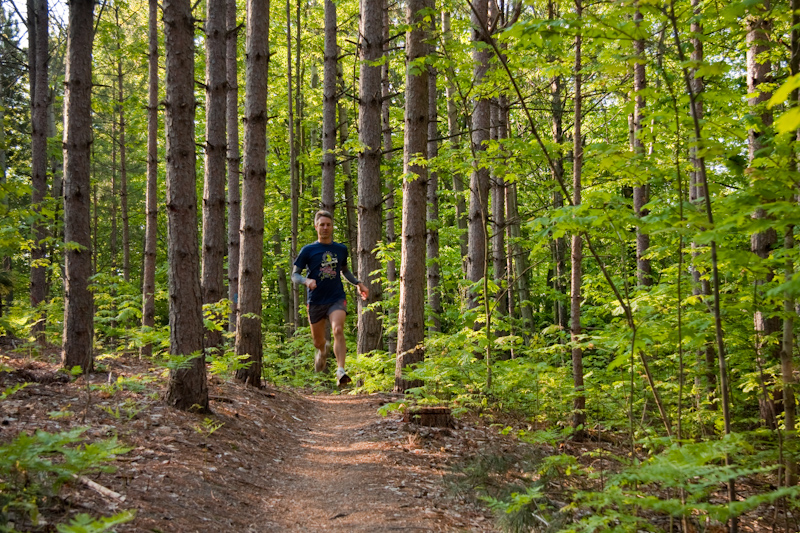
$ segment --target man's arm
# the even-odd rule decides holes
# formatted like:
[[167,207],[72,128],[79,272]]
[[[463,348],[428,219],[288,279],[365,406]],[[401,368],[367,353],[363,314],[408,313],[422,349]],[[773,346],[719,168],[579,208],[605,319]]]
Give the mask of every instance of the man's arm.
[[301,269],[295,264],[291,276],[291,281],[297,284],[302,284],[311,290],[316,289],[316,280],[306,277],[301,274]]
[[363,300],[366,300],[369,294],[369,290],[365,284],[357,279],[349,270],[346,265],[341,269],[342,275],[352,284],[357,286]]
[[346,278],[345,279],[353,285],[358,285],[361,283],[352,273],[346,265],[341,269],[341,271],[342,275]]

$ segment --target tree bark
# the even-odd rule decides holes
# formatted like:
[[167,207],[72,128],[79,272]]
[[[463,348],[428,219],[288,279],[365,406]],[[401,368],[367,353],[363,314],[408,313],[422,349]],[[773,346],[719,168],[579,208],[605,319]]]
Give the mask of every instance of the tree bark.
[[[342,162],[342,171],[344,175],[345,203],[344,207],[346,224],[346,231],[348,242],[348,248],[353,254],[357,249],[357,235],[358,231],[356,201],[354,197],[350,157],[345,157]],[[347,111],[343,102],[339,98],[338,103],[339,145],[344,146],[349,136],[348,129],[348,123],[349,119]],[[344,84],[341,64],[337,64],[337,74],[340,91],[344,91]],[[351,267],[356,275],[357,273],[357,258],[353,257]]]
[[238,48],[237,0],[226,0],[226,23],[227,27],[226,44],[226,66],[227,88],[226,100],[227,142],[227,170],[228,180],[227,184],[228,228],[228,298],[230,303],[229,331],[235,331],[238,313],[239,273],[240,242],[239,235],[241,216],[240,187],[239,113],[238,108],[238,95],[239,91],[237,62]]
[[[564,141],[563,130],[563,117],[564,111],[563,94],[563,81],[561,75],[555,75],[550,82],[550,103],[552,117],[551,122],[552,138],[556,148],[551,173],[554,183],[552,196],[554,211],[564,207],[564,199],[560,186],[564,177],[564,156],[561,147]],[[554,323],[566,331],[568,327],[565,301],[566,293],[566,239],[562,237],[555,237],[551,243],[553,263],[553,289],[554,293],[553,308],[553,317]],[[548,0],[548,19],[553,20],[557,17],[556,8],[554,1]]]
[[[427,223],[426,244],[427,266],[427,301],[431,311],[429,331],[434,332],[441,332],[441,319],[442,309],[440,287],[441,270],[439,260],[439,215],[438,174],[435,169],[430,167],[427,191],[427,210],[426,215]],[[438,100],[437,81],[437,70],[432,66],[428,66],[428,118],[427,141],[428,159],[433,160],[438,157],[438,115],[437,104]],[[435,33],[435,19],[431,18],[430,33]]]
[[[645,46],[644,39],[633,40],[635,60],[634,65],[634,104],[632,150],[638,157],[643,157],[645,153],[642,137],[643,131],[643,118],[646,106],[644,92],[647,87],[645,65]],[[650,235],[642,230],[641,226],[637,226],[637,242],[636,246],[637,268],[637,279],[640,286],[652,286],[651,262],[646,256],[650,242]],[[633,200],[635,216],[640,220],[648,214],[645,206],[649,200],[649,184],[636,184],[633,189]],[[638,30],[643,18],[637,4],[636,10],[634,14],[634,22]]]
[[[148,35],[149,47],[148,66],[149,70],[148,91],[147,162],[146,207],[146,221],[143,266],[143,296],[142,327],[151,328],[155,326],[155,272],[157,248],[158,141],[158,4],[157,0],[149,0],[149,31]],[[152,345],[148,343],[141,347],[140,353],[142,357],[148,357],[152,355]]]
[[[389,167],[393,156],[393,150],[392,129],[390,119],[390,110],[392,103],[390,92],[390,74],[389,61],[385,60],[382,66],[381,74],[382,102],[381,109],[384,159]],[[385,195],[385,245],[390,246],[397,241],[396,231],[395,200],[395,179],[391,172],[387,172],[384,179]],[[386,261],[386,277],[387,283],[384,312],[388,324],[394,324],[397,319],[397,310],[391,304],[394,292],[394,284],[397,280],[397,273],[396,262],[390,258]],[[383,41],[384,55],[388,55],[390,45],[389,20],[389,9],[388,0],[383,0]],[[397,333],[391,330],[386,332],[387,350],[391,353],[397,353]]]
[[[498,289],[497,293],[492,295],[492,307],[496,315],[506,315],[508,307],[508,299],[506,291],[503,287],[503,282],[508,280],[506,268],[506,244],[505,240],[506,232],[505,208],[506,186],[503,164],[493,165],[493,170],[491,178],[491,248],[493,279]],[[492,122],[491,129],[492,140],[499,145],[507,134],[506,116],[504,107],[500,103],[500,96],[493,100],[491,115]],[[508,333],[503,329],[496,329],[495,336],[504,336]],[[498,168],[503,174],[497,173]]]
[[[783,385],[784,427],[789,439],[796,441],[796,380],[794,376],[795,365],[793,356],[794,342],[794,316],[796,299],[788,290],[784,298],[784,309],[783,332],[781,346],[781,376]],[[792,21],[790,71],[792,75],[800,74],[800,0],[791,0]],[[786,470],[785,485],[790,486],[797,484],[797,457],[795,453],[789,451],[786,456],[785,465]],[[795,247],[794,226],[790,226],[786,230],[784,237],[784,249],[789,250]],[[787,283],[793,278],[795,271],[794,261],[789,258],[785,258],[784,278]],[[792,95],[792,102],[795,107],[800,106],[800,91],[795,90]],[[792,190],[789,196],[791,201],[797,201],[796,190]],[[800,130],[795,133],[795,139],[800,141]],[[795,155],[794,162],[795,170],[799,166]],[[795,446],[788,446],[790,451]]]
[[361,0],[361,51],[359,93],[359,141],[363,148],[358,155],[358,275],[370,288],[369,298],[365,301],[359,299],[357,353],[367,353],[380,347],[381,325],[376,313],[367,309],[369,305],[382,300],[380,276],[373,273],[381,267],[375,251],[377,244],[381,239],[382,207],[381,180],[380,166],[381,157],[381,67],[375,64],[383,55],[382,3],[372,0]]
[[[581,323],[582,283],[582,238],[578,232],[572,235],[571,270],[571,340],[574,344],[572,350],[573,385],[575,396],[573,402],[573,416],[572,425],[575,432],[573,437],[577,440],[582,440],[584,436],[585,415],[586,401],[584,389],[582,350],[578,343],[582,334]],[[583,158],[582,128],[582,60],[581,56],[582,36],[579,32],[575,38],[575,58],[574,73],[575,77],[573,155],[573,205],[578,207],[581,203],[582,173]],[[576,0],[576,16],[580,22],[583,8],[581,0]]]
[[338,98],[336,89],[337,83],[338,50],[337,39],[337,17],[336,6],[333,0],[324,0],[324,15],[325,19],[324,40],[323,89],[322,162],[322,183],[321,208],[333,214],[335,207],[336,143],[337,128],[336,118]]
[[41,343],[45,342],[44,338],[46,315],[37,308],[45,302],[47,290],[46,245],[47,227],[42,209],[47,192],[47,114],[49,92],[48,83],[49,55],[48,0],[32,0],[29,4],[29,59],[32,101],[31,122],[32,129],[31,146],[32,165],[31,170],[31,204],[34,215],[34,222],[32,226],[32,235],[30,285],[30,299],[32,308],[36,311],[36,319],[32,327],[31,334]]
[[526,250],[522,246],[521,241],[520,218],[517,199],[517,183],[513,182],[506,189],[506,217],[509,235],[509,244],[513,261],[515,282],[514,286],[519,304],[522,321],[522,331],[526,333],[533,324],[533,312],[530,302],[530,294],[528,276],[529,264]]
[[[459,230],[459,242],[462,261],[462,269],[466,275],[466,259],[468,252],[468,231],[466,202],[464,195],[464,176],[457,172],[452,173],[452,185],[455,196],[456,220]],[[448,136],[452,150],[457,151],[460,147],[459,136],[461,132],[458,123],[458,112],[455,101],[457,97],[453,72],[448,72],[448,77],[445,89],[447,105]],[[451,26],[451,16],[449,12],[442,12],[442,32],[446,43],[452,41]]]
[[[289,328],[291,324],[291,297],[285,269],[278,263],[275,268],[278,286],[278,292],[280,296],[282,314],[283,314],[284,331],[287,336],[293,333]],[[273,237],[273,251],[277,259],[283,257],[282,240],[279,229],[276,228]]]
[[241,247],[240,256],[240,299],[235,350],[237,355],[248,355],[249,367],[236,371],[236,380],[261,388],[262,350],[261,322],[262,312],[261,285],[263,264],[264,204],[266,177],[266,133],[269,55],[269,0],[248,0],[247,10],[244,163],[242,194],[242,216],[240,234]]
[[[470,193],[468,226],[467,280],[475,284],[485,277],[487,258],[487,228],[489,200],[489,169],[484,157],[490,136],[490,99],[481,93],[483,80],[488,71],[489,61],[489,52],[485,44],[488,38],[483,29],[487,28],[488,0],[475,0],[473,4],[473,11],[471,16],[473,49],[472,53],[473,67],[473,82],[476,93],[472,118],[472,132],[473,170],[470,180]],[[477,306],[477,299],[474,293],[469,297],[470,307]]]
[[166,135],[166,207],[167,211],[170,347],[170,355],[192,357],[186,364],[170,371],[166,402],[177,409],[207,411],[209,405],[203,339],[202,297],[199,275],[200,260],[198,251],[195,135],[194,58],[194,21],[189,0],[166,0],[163,4],[166,69],[165,131]]
[[[5,128],[0,127],[0,187],[5,187],[7,183],[7,157]],[[13,291],[9,290],[7,294],[0,297],[0,317],[5,316],[13,303]],[[12,260],[12,256],[9,252],[9,255],[3,255],[0,267],[4,276],[9,276],[11,272]],[[0,124],[5,124],[5,111],[4,106],[0,106]],[[2,208],[7,210],[9,205],[8,198],[4,197],[1,202]]]
[[[287,111],[290,177],[291,215],[291,261],[293,262],[298,255],[300,182],[299,169],[297,163],[297,148],[295,136],[295,117],[292,96],[292,46],[291,23],[291,0],[286,0],[287,42],[287,101],[288,107]],[[292,329],[299,327],[300,321],[299,311],[300,301],[299,286],[292,284]]]
[[[206,60],[206,123],[204,188],[202,221],[203,233],[202,264],[201,279],[204,304],[215,304],[224,297],[224,259],[226,248],[225,240],[226,166],[227,147],[226,116],[227,95],[226,30],[226,0],[206,0],[207,11],[205,28]],[[206,329],[206,347],[215,349],[222,345],[222,330]],[[222,320],[221,316],[215,315],[214,320]]]
[[[772,93],[762,85],[771,82],[771,62],[763,56],[769,49],[768,35],[771,25],[769,21],[761,16],[753,16],[748,22],[747,45],[747,70],[748,92],[752,96],[748,101],[753,114],[761,123],[758,128],[751,128],[748,133],[749,141],[749,164],[756,170],[753,174],[756,178],[760,172],[757,168],[756,160],[758,153],[764,146],[763,136],[773,123],[773,115],[766,105]],[[755,293],[759,301],[755,302],[754,323],[757,356],[763,366],[770,365],[779,360],[780,346],[771,342],[767,337],[781,330],[781,321],[777,315],[778,309],[767,309],[768,305],[760,301],[764,296],[762,287],[773,279],[774,274],[770,271],[764,278],[755,280]],[[777,232],[771,228],[751,235],[751,251],[763,260],[767,259],[777,242]],[[762,383],[763,393],[759,400],[761,415],[769,429],[777,429],[777,421],[773,399]],[[763,208],[758,208],[752,216],[757,219],[764,219],[768,216]],[[770,9],[770,0],[764,0],[759,10],[766,14]]]
[[[699,395],[700,391],[705,391],[705,395],[710,398],[713,394],[716,387],[716,368],[717,364],[713,341],[709,341],[697,353],[697,364],[698,370],[695,380],[695,387],[698,392],[696,402],[699,406],[702,400]],[[693,261],[692,271],[693,285],[693,295],[708,299],[712,295],[710,281],[703,274],[705,269],[699,264],[704,245],[692,241],[691,245]],[[690,149],[690,158],[693,168],[690,175],[690,185],[689,189],[690,201],[701,209],[704,201],[704,184],[701,180],[705,177],[700,170],[700,164],[697,147],[693,145]],[[692,63],[699,66],[704,61],[703,42],[699,37],[704,31],[696,16],[691,25]],[[695,95],[700,95],[704,90],[704,77],[696,75],[697,69],[693,69],[691,79],[692,88]],[[701,99],[697,99],[691,109],[692,113],[699,121],[703,121],[703,103]],[[695,14],[700,15],[700,0],[692,0],[692,4]],[[713,410],[717,408],[716,402],[707,402],[709,409]],[[713,427],[704,427],[704,431],[713,432]]]
[[428,0],[407,0],[407,22],[410,28],[406,33],[406,89],[402,234],[397,351],[395,378],[395,390],[400,393],[421,385],[421,381],[408,379],[403,376],[404,369],[423,360],[424,355],[425,289],[426,205],[428,181],[427,165],[416,160],[428,158],[428,70],[419,68],[418,62],[427,55],[426,36],[428,32],[424,19],[424,9]]
[[[120,204],[122,228],[123,262],[123,279],[130,282],[130,234],[128,204],[127,154],[126,145],[126,127],[124,101],[124,80],[121,49],[122,38],[118,34],[117,50],[120,55],[117,61],[117,78],[118,88],[117,101],[119,117],[120,188]],[[118,31],[120,27],[119,16],[119,8],[115,7],[115,15]]]
[[79,365],[83,373],[91,373],[93,366],[93,298],[89,286],[89,279],[92,274],[92,250],[90,216],[90,163],[92,136],[91,105],[93,18],[94,0],[74,0],[70,2],[64,103],[64,183],[65,187],[64,236],[66,245],[65,258],[65,296],[62,364],[67,370]]

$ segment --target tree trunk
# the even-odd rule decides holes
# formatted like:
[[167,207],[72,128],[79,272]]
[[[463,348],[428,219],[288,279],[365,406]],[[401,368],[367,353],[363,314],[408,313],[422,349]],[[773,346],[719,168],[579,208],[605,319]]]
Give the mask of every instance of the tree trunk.
[[[464,195],[464,178],[459,172],[452,172],[452,185],[455,196],[456,220],[459,230],[459,242],[462,261],[462,269],[466,275],[466,259],[468,252],[468,227],[466,215],[466,203]],[[460,131],[458,123],[458,113],[455,102],[457,97],[453,72],[449,72],[446,87],[448,134],[451,147],[454,151],[459,149],[460,145],[459,139]],[[450,12],[442,12],[442,31],[446,43],[452,40],[450,17]]]
[[[490,135],[490,99],[481,94],[483,80],[487,73],[489,64],[488,37],[485,33],[487,26],[488,0],[475,0],[473,4],[473,10],[471,18],[473,49],[472,55],[473,65],[473,80],[476,90],[472,120],[472,132],[473,170],[470,180],[470,194],[468,227],[467,280],[474,284],[484,278],[487,259],[487,228],[489,200],[489,170],[484,159]],[[478,301],[473,287],[473,294],[469,297],[470,307],[475,307]]]
[[[645,152],[642,139],[643,129],[643,117],[646,105],[644,92],[647,88],[645,66],[645,44],[643,39],[635,39],[633,43],[636,60],[634,64],[634,104],[632,150],[638,157],[644,157]],[[636,251],[637,263],[637,279],[640,286],[652,286],[651,262],[645,256],[649,248],[650,236],[638,226]],[[645,207],[649,200],[649,184],[637,184],[633,189],[633,201],[635,214],[640,220],[649,213]],[[634,22],[638,29],[643,17],[637,5],[634,15]]]
[[[291,24],[291,0],[286,0],[287,42],[287,76],[288,132],[290,183],[291,207],[291,225],[292,229],[291,240],[291,261],[293,262],[297,256],[298,252],[299,222],[299,207],[300,185],[299,169],[297,165],[297,156],[295,134],[295,120],[292,96],[292,47]],[[293,330],[299,327],[300,321],[299,313],[300,299],[299,286],[292,284],[292,314]]]
[[236,0],[226,0],[226,23],[227,27],[226,44],[226,66],[227,88],[226,98],[227,144],[227,167],[228,185],[227,194],[228,216],[228,296],[230,304],[229,331],[235,331],[238,313],[239,273],[240,242],[239,235],[241,215],[240,188],[239,112],[238,107],[238,95],[239,91],[237,62],[239,33],[237,21],[237,9]]
[[[283,316],[284,330],[287,337],[294,332],[288,330],[291,323],[291,298],[287,280],[286,270],[278,263],[275,268],[278,286],[278,290],[281,302],[281,308]],[[282,238],[279,229],[276,228],[273,237],[273,251],[277,259],[283,257],[282,244]]]
[[[701,404],[700,392],[705,391],[706,397],[710,398],[714,393],[716,386],[716,355],[712,340],[697,351],[697,365],[698,371],[695,380],[695,387],[698,392],[695,403]],[[693,295],[702,297],[704,301],[711,296],[711,285],[707,277],[703,276],[704,270],[699,263],[703,248],[701,244],[692,241],[691,245],[693,261],[692,271],[693,285]],[[704,201],[704,192],[703,175],[700,171],[700,163],[696,146],[692,146],[689,151],[693,169],[690,175],[690,185],[689,189],[690,201],[701,209]],[[697,37],[703,33],[703,27],[695,18],[691,25],[692,41],[692,52],[691,57],[693,64],[700,65],[704,61],[703,48],[703,40]],[[691,79],[694,95],[700,95],[704,90],[704,77],[696,75],[697,69],[693,69]],[[703,119],[703,106],[702,99],[698,99],[692,108],[692,112],[701,122]],[[696,14],[700,15],[700,0],[692,0],[693,9]],[[715,410],[717,406],[717,402],[707,402],[708,409]],[[712,432],[712,427],[704,427],[703,431]]]
[[[49,165],[49,172],[52,178],[51,195],[54,201],[52,228],[53,233],[52,237],[54,242],[49,247],[50,258],[59,253],[56,248],[55,242],[63,242],[63,163],[58,154],[51,149],[49,153],[48,161]],[[56,126],[56,120],[54,104],[57,94],[54,87],[50,85],[49,90],[47,114],[48,118],[48,138],[55,140],[58,133]],[[61,274],[59,282],[63,283],[63,263],[59,265]],[[48,286],[53,282],[48,281]],[[63,122],[63,117],[59,117]]]
[[199,275],[200,260],[198,251],[195,135],[194,58],[194,21],[189,0],[166,0],[163,4],[166,69],[165,129],[166,137],[166,206],[167,210],[170,348],[170,355],[191,357],[187,364],[170,371],[166,402],[177,409],[207,411],[209,405],[203,339],[202,297]]
[[[580,234],[576,233],[572,235],[571,269],[571,341],[575,343],[572,349],[573,385],[575,396],[573,402],[573,416],[572,425],[575,432],[573,437],[577,440],[582,440],[584,435],[586,399],[584,389],[582,350],[578,343],[582,334],[581,323],[582,283],[582,239]],[[575,63],[574,67],[575,79],[574,113],[573,154],[573,206],[579,206],[581,201],[583,151],[582,135],[581,131],[582,123],[582,91],[581,56],[582,36],[579,32],[575,38]],[[576,0],[576,16],[580,22],[582,15],[582,0]]]
[[[381,109],[384,158],[390,168],[393,151],[392,130],[390,119],[390,110],[392,103],[390,92],[390,71],[388,59],[383,63],[381,80],[382,92],[382,104]],[[396,223],[395,208],[395,181],[392,172],[386,172],[384,181],[385,187],[385,245],[391,246],[397,239],[395,227]],[[387,285],[384,310],[386,318],[388,324],[394,324],[397,319],[397,309],[393,307],[391,303],[394,292],[394,284],[397,279],[396,261],[387,258],[386,269],[386,275]],[[387,0],[383,0],[383,41],[384,55],[388,55],[390,45],[389,20],[389,6]],[[397,353],[397,333],[390,329],[386,334],[388,353]]]
[[358,155],[358,276],[371,288],[367,301],[358,300],[358,328],[357,351],[361,354],[380,348],[381,325],[376,313],[367,309],[368,305],[382,300],[381,277],[373,273],[381,267],[375,251],[381,236],[382,208],[381,177],[380,167],[381,159],[381,66],[374,64],[381,59],[383,52],[382,3],[371,0],[361,0],[361,53],[359,87],[359,142],[363,148]]
[[29,30],[30,36],[29,47],[32,106],[31,118],[32,134],[31,140],[32,174],[31,206],[34,213],[34,222],[32,226],[33,244],[31,248],[30,297],[32,308],[36,310],[36,318],[31,333],[42,344],[45,340],[44,336],[46,315],[37,308],[45,302],[47,289],[46,246],[47,226],[42,209],[47,192],[47,112],[49,92],[48,83],[49,55],[48,4],[47,0],[32,0],[29,4]]
[[[793,339],[794,313],[794,298],[786,296],[784,300],[784,317],[781,347],[781,376],[783,385],[784,429],[788,439],[796,440],[796,407],[793,351],[794,345]],[[790,486],[797,484],[797,471],[796,456],[792,447],[787,447],[786,455],[784,464],[786,468],[785,485]],[[786,229],[784,240],[784,249],[790,251],[794,246],[793,225]],[[794,265],[790,259],[786,259],[785,274],[785,279],[787,283],[794,277]]]
[[404,392],[411,388],[421,386],[421,382],[403,377],[403,370],[416,363],[421,362],[424,356],[425,290],[426,205],[428,181],[427,165],[413,162],[418,159],[427,159],[428,127],[428,70],[417,67],[417,62],[427,54],[426,36],[428,32],[423,22],[427,0],[407,0],[407,22],[410,28],[406,34],[406,89],[402,236],[397,352],[395,376],[395,391]]
[[[492,296],[492,307],[496,315],[506,315],[508,307],[508,299],[506,291],[503,287],[503,282],[507,280],[506,261],[505,224],[505,210],[506,184],[504,176],[505,171],[502,164],[493,167],[491,182],[491,249],[493,277],[499,291]],[[493,141],[499,144],[507,133],[505,110],[500,106],[500,97],[494,99],[491,112],[492,123],[491,128]],[[495,332],[495,336],[501,337],[508,334],[504,329],[499,329]],[[503,174],[497,174],[498,167]]]
[[519,303],[521,316],[523,325],[522,330],[527,332],[533,324],[533,312],[530,302],[530,294],[528,278],[529,263],[526,250],[522,246],[520,242],[521,237],[520,220],[517,198],[517,183],[510,183],[506,190],[506,216],[509,233],[510,245],[514,268],[515,289]]
[[[92,252],[92,272],[98,272],[98,254],[99,256],[97,241],[98,243],[99,210],[99,200],[98,185],[96,181],[92,185],[92,205],[93,209],[92,213],[93,217],[92,232],[92,241],[93,245]],[[95,164],[93,160],[91,175],[96,175]],[[65,205],[67,188],[65,175]],[[66,213],[65,215],[65,225],[66,223]]]
[[[7,183],[7,157],[5,128],[0,126],[0,187],[4,188]],[[12,305],[13,299],[13,293],[10,289],[6,295],[0,295],[0,317],[5,316]],[[5,276],[9,276],[11,272],[11,267],[12,255],[3,255],[0,268]],[[0,105],[0,124],[5,124],[5,111],[4,106]],[[2,199],[2,208],[7,211],[9,204],[8,199],[5,195]]]
[[[784,309],[783,332],[781,346],[781,375],[783,386],[784,428],[789,439],[796,441],[796,398],[795,394],[796,382],[794,371],[795,366],[793,357],[794,341],[794,316],[796,299],[788,290],[784,298]],[[791,0],[792,21],[790,71],[792,75],[800,74],[800,0]],[[797,457],[795,453],[787,452],[785,462],[786,473],[785,478],[785,486],[791,486],[797,484]],[[784,247],[787,251],[795,247],[794,226],[790,226],[786,230],[784,237]],[[788,282],[793,278],[795,269],[794,261],[787,257],[784,271],[785,281]],[[795,107],[800,106],[800,91],[795,90],[792,95],[792,102]],[[791,190],[789,201],[797,201],[796,190]],[[800,130],[794,133],[796,140],[800,140]],[[794,167],[798,169],[798,162],[795,155]],[[794,449],[791,442],[788,450]]]
[[[441,318],[442,310],[440,286],[439,232],[438,228],[439,222],[438,173],[432,167],[429,171],[429,178],[427,192],[427,231],[426,235],[427,277],[427,301],[431,311],[429,331],[434,332],[441,332]],[[438,116],[437,105],[438,99],[437,84],[437,70],[432,66],[428,66],[428,116],[427,141],[428,159],[432,160],[438,157]],[[435,34],[435,19],[431,18],[430,33]]]
[[[556,147],[551,173],[554,183],[552,196],[553,200],[553,209],[557,210],[563,207],[564,199],[559,185],[563,183],[564,171],[564,159],[561,147],[564,141],[563,134],[563,121],[564,105],[562,96],[563,88],[563,81],[561,75],[557,75],[552,78],[550,85],[551,119],[552,140]],[[562,237],[557,237],[552,240],[551,244],[553,263],[553,290],[554,294],[553,307],[553,317],[554,323],[566,331],[568,327],[565,301],[566,293],[566,239]],[[557,16],[555,3],[551,0],[548,3],[548,18],[553,21]]]
[[[767,33],[770,28],[770,21],[759,16],[750,19],[748,23],[747,44],[747,70],[748,92],[752,96],[748,101],[752,114],[760,119],[761,127],[749,129],[749,164],[754,165],[758,153],[764,146],[763,135],[773,122],[772,112],[765,106],[772,94],[769,89],[764,89],[763,85],[771,82],[771,62],[763,56],[769,49],[768,37]],[[764,278],[755,280],[755,293],[758,300],[755,304],[754,323],[757,356],[762,366],[772,365],[779,359],[780,347],[770,341],[767,337],[781,330],[781,319],[777,316],[778,308],[770,309],[761,301],[764,296],[761,287],[772,280],[774,274],[770,271]],[[772,249],[777,243],[777,232],[771,228],[751,235],[751,251],[763,260],[768,258]],[[762,384],[764,391],[759,400],[762,417],[770,430],[778,427],[773,399]],[[759,219],[767,218],[766,212],[759,207],[752,217]],[[769,12],[770,8],[769,0],[764,0],[760,11],[764,13]],[[754,167],[757,176],[761,172]]]
[[[124,103],[124,78],[122,64],[121,46],[122,38],[118,34],[117,49],[120,56],[117,60],[118,101],[119,125],[120,181],[120,203],[122,227],[123,262],[123,279],[130,282],[130,235],[128,205],[128,198],[126,136],[126,127]],[[115,7],[115,15],[118,31],[120,27],[119,16],[119,8]]]
[[112,119],[111,126],[112,155],[111,166],[111,181],[110,200],[111,204],[110,215],[110,252],[112,270],[116,276],[118,264],[118,237],[117,214],[117,143],[116,121]]
[[[344,209],[346,224],[346,232],[348,243],[348,248],[353,254],[357,249],[357,235],[358,231],[356,202],[354,196],[350,157],[345,156],[342,162],[342,171],[344,175],[345,203]],[[345,106],[340,98],[337,103],[338,111],[339,139],[339,145],[344,146],[349,136],[348,129],[348,125],[349,117]],[[342,68],[341,64],[337,64],[337,71],[338,81],[340,93],[344,91],[344,85]],[[354,256],[351,260],[351,267],[355,274],[358,274],[357,267],[358,259]]]
[[62,365],[68,370],[78,365],[84,374],[91,372],[93,367],[93,298],[89,286],[89,279],[92,274],[92,265],[90,211],[90,164],[92,133],[91,108],[93,19],[94,0],[74,0],[70,2],[64,104],[64,183],[65,187],[64,214],[64,239],[68,245],[65,250],[65,291]]
[[[149,53],[148,62],[149,74],[148,97],[148,113],[146,209],[146,219],[143,272],[143,296],[142,327],[151,328],[155,326],[155,272],[157,248],[158,156],[158,83],[159,79],[158,68],[158,0],[149,0]],[[142,357],[148,357],[152,355],[152,344],[142,345],[140,352]]]
[[[206,40],[206,113],[205,166],[202,223],[203,231],[202,274],[203,304],[215,304],[224,297],[225,222],[226,145],[227,141],[226,122],[227,86],[226,41],[226,0],[206,0],[207,14],[205,26]],[[206,330],[206,348],[216,348],[222,345],[222,330]],[[214,319],[220,321],[223,317],[215,314]]]
[[337,94],[337,80],[338,48],[336,36],[337,32],[337,17],[336,6],[332,0],[324,0],[324,15],[325,19],[324,40],[323,101],[322,150],[323,154],[322,165],[322,183],[321,208],[333,214],[335,209],[336,139],[337,130],[336,117],[338,99]]
[[266,179],[266,135],[269,53],[269,0],[247,0],[245,125],[244,146],[244,166],[242,192],[242,215],[240,235],[241,244],[240,259],[240,299],[235,350],[237,355],[248,355],[249,367],[237,371],[236,379],[256,387],[261,387],[262,351],[261,321],[262,311],[261,288],[263,260],[264,210],[264,199]]

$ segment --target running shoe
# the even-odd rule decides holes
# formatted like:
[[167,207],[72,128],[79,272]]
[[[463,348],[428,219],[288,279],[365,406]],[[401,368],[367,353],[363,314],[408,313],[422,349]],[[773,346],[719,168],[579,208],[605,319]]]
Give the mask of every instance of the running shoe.
[[346,385],[352,381],[350,377],[349,377],[344,369],[338,368],[336,374],[337,386],[342,387]]

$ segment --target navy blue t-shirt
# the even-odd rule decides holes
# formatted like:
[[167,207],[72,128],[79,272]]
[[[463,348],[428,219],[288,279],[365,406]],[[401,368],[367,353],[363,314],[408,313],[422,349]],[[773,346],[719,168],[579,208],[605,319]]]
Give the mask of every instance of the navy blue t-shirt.
[[302,248],[294,264],[300,271],[307,270],[306,277],[316,280],[317,284],[316,289],[308,291],[307,303],[314,305],[321,305],[333,303],[345,299],[346,295],[341,279],[341,270],[347,266],[348,252],[345,245],[334,242],[323,244],[317,241]]

